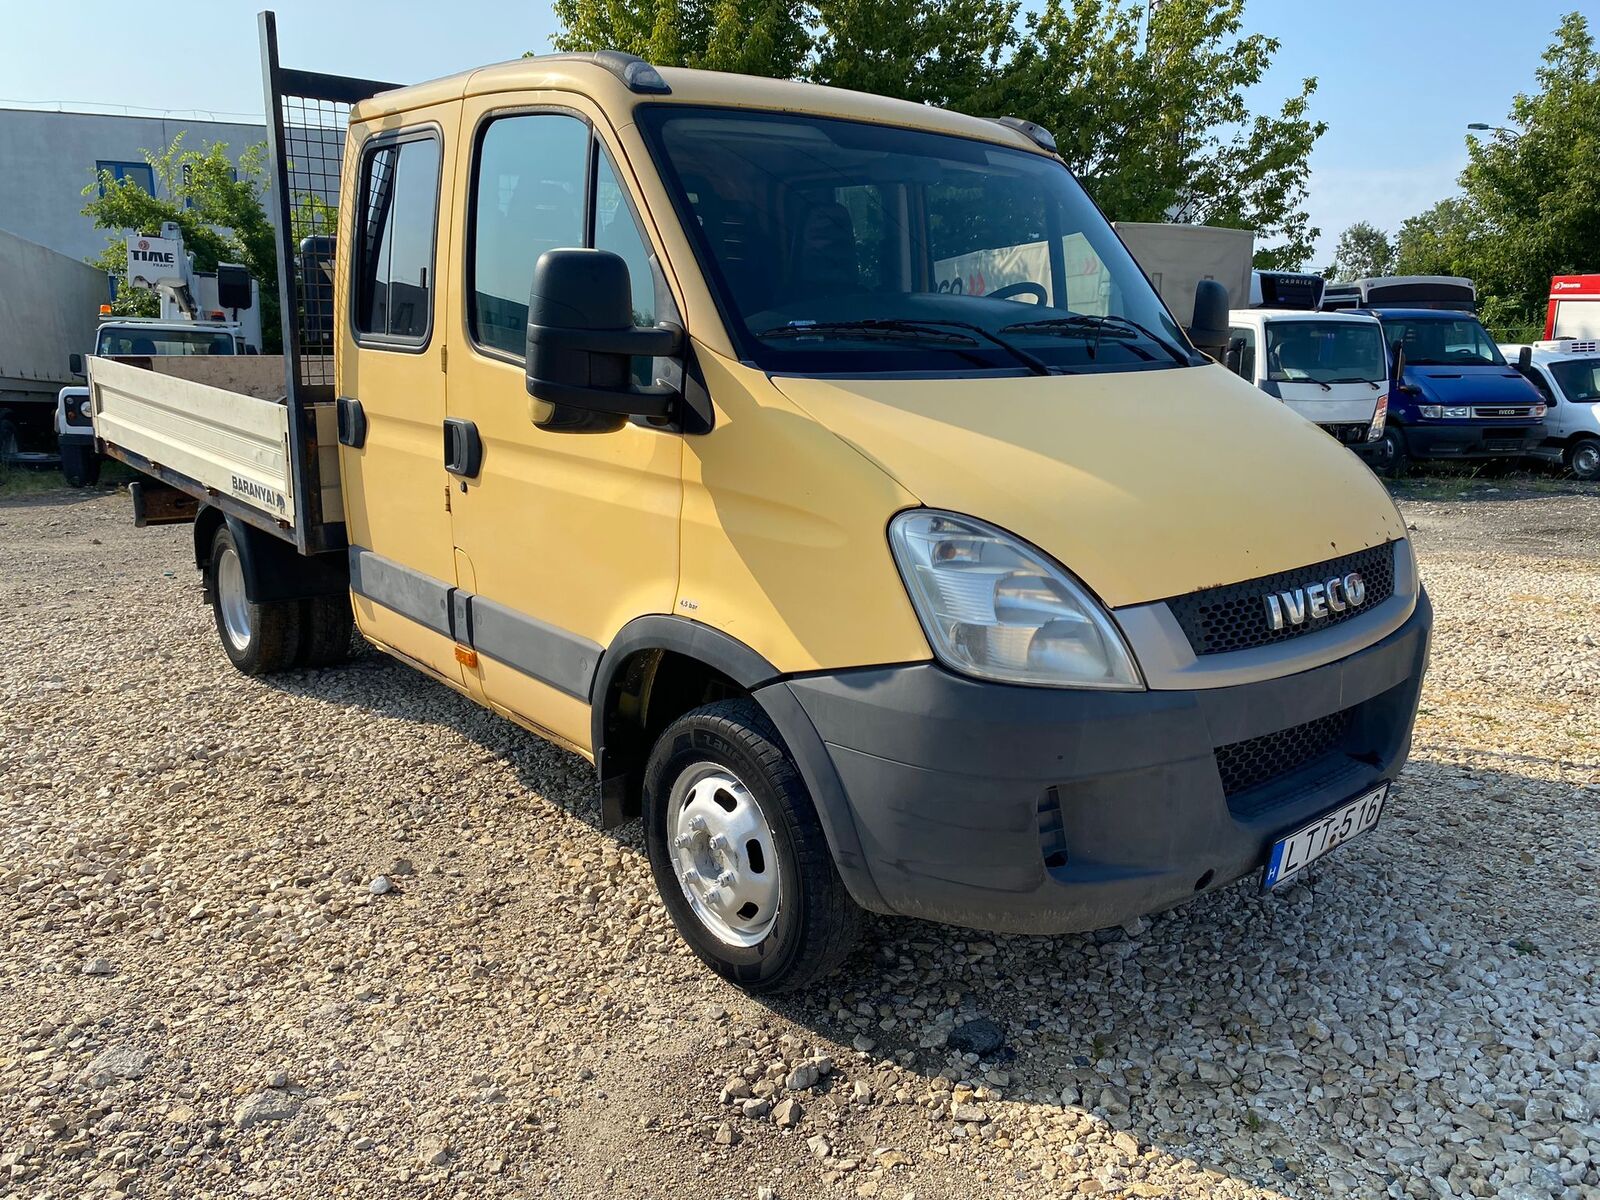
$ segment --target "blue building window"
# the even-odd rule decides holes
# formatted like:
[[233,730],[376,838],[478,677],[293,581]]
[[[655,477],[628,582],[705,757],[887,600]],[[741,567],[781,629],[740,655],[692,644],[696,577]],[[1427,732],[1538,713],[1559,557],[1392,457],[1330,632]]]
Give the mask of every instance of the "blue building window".
[[[148,163],[123,162],[102,160],[96,162],[97,173],[110,172],[116,182],[120,182],[130,179],[149,195],[154,195],[155,189],[153,170]],[[103,184],[100,193],[104,194]]]
[[[186,162],[183,166],[183,179],[186,191],[192,180],[193,175],[192,164]],[[234,167],[229,169],[229,175],[231,182],[238,183],[238,169]],[[191,196],[186,195],[184,201],[184,208],[189,209],[195,208],[195,203]]]

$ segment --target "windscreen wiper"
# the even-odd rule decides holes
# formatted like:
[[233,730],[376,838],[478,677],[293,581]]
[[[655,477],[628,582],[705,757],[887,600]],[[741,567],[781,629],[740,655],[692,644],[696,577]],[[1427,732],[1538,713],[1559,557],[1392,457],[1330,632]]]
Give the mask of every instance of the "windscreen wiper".
[[[974,323],[945,320],[862,319],[853,321],[824,321],[783,325],[756,334],[760,339],[812,335],[846,337],[892,338],[901,336],[921,340],[943,340],[954,345],[976,345],[979,338],[996,345],[1037,375],[1051,375],[1052,369],[1041,360]],[[947,332],[951,328],[966,330],[977,337]],[[974,359],[988,365],[986,360]]]
[[[1046,333],[1056,331],[1069,334],[1078,331],[1091,329],[1095,331],[1095,347],[1103,335],[1126,339],[1130,333],[1141,336],[1157,344],[1176,361],[1184,365],[1193,365],[1193,359],[1179,348],[1139,323],[1120,315],[1074,314],[1066,317],[1046,319],[1013,324],[1002,327],[1002,332],[1035,332]],[[1128,349],[1141,353],[1147,361],[1154,357],[1129,344]]]

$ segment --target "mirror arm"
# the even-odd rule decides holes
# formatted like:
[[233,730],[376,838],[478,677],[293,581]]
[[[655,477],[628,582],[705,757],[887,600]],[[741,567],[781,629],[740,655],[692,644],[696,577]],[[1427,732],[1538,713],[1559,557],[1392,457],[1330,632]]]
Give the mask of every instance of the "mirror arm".
[[649,357],[676,357],[683,351],[684,331],[680,325],[662,322],[652,327],[635,327],[613,330],[597,330],[541,325],[529,325],[528,340],[556,350]]
[[559,406],[567,405],[593,412],[604,412],[622,416],[635,416],[647,418],[666,418],[672,416],[679,396],[677,389],[662,386],[636,387],[625,389],[597,388],[538,379],[530,375],[527,380],[527,390],[534,399]]

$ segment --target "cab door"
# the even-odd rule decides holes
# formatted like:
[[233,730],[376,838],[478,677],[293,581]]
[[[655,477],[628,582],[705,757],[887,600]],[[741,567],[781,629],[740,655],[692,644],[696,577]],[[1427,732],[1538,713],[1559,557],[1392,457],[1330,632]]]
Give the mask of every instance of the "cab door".
[[362,633],[458,687],[463,683],[451,636],[451,596],[456,580],[443,442],[446,401],[444,365],[450,325],[444,320],[451,274],[441,270],[450,215],[453,136],[459,113],[455,105],[440,105],[384,119],[383,127],[351,127],[340,237],[347,247],[336,387],[343,413],[340,452],[355,614]]
[[[551,432],[533,423],[547,408],[526,391],[525,344],[528,299],[535,262],[546,249],[594,246],[621,254],[630,268],[636,324],[651,325],[674,303],[665,274],[658,294],[652,246],[598,111],[572,93],[467,97],[456,169],[463,283],[453,307],[460,344],[449,355],[447,415],[473,454],[452,477],[451,522],[461,587],[467,593],[477,681],[489,703],[582,751],[590,750],[588,689],[600,655],[624,623],[640,614],[672,612],[678,577],[682,455],[681,434],[635,421],[603,435]],[[653,360],[635,360],[635,378],[650,382]]]

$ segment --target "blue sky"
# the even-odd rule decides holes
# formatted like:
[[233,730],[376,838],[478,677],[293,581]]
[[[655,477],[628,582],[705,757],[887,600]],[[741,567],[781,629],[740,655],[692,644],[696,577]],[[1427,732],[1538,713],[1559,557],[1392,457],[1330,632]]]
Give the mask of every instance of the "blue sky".
[[[1600,25],[1597,0],[1499,0],[1249,0],[1247,27],[1279,38],[1284,43],[1271,73],[1253,97],[1258,107],[1274,105],[1306,74],[1319,77],[1314,112],[1331,126],[1314,153],[1309,209],[1323,233],[1312,268],[1325,266],[1339,230],[1362,218],[1389,229],[1451,191],[1465,159],[1466,123],[1503,123],[1513,94],[1531,88],[1539,56],[1564,11],[1583,9]],[[10,1],[0,45],[0,102],[61,100],[248,114],[261,112],[254,14],[262,4],[225,0],[175,8],[164,31],[157,6],[137,30],[131,28],[127,0],[70,0],[54,3]],[[276,0],[284,61],[293,66],[407,83],[547,48],[555,23],[547,4],[504,0],[397,0],[353,5],[332,0]]]

